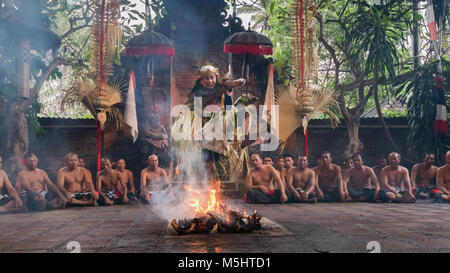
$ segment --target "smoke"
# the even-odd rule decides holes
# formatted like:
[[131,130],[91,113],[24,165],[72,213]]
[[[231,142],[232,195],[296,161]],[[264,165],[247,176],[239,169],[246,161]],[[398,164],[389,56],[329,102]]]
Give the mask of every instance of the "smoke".
[[198,200],[200,205],[206,204],[209,199],[210,187],[208,183],[207,174],[205,166],[205,162],[202,157],[202,152],[199,142],[193,141],[181,141],[176,148],[178,163],[178,167],[175,184],[165,190],[153,193],[151,199],[151,207],[154,213],[159,217],[168,221],[175,219],[193,218],[196,210],[191,205],[194,200]]

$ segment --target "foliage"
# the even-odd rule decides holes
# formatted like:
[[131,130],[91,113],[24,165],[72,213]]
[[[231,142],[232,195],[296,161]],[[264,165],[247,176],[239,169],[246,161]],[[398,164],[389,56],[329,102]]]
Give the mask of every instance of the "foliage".
[[263,31],[270,30],[269,21],[273,14],[273,10],[275,6],[277,1],[273,0],[259,0],[258,3],[251,5],[244,5],[237,8],[237,14],[251,14],[251,21],[253,22],[252,29],[255,31]]
[[[435,135],[433,129],[436,112],[436,105],[438,101],[438,93],[437,93],[435,76],[437,72],[437,60],[432,60],[417,69],[411,77],[408,82],[398,87],[397,92],[400,99],[408,102],[408,111],[407,115],[408,123],[410,129],[408,139],[414,149],[418,154],[423,155],[428,152],[434,152],[439,163],[444,163],[444,155],[450,148],[450,135]],[[445,81],[444,85],[446,92],[447,108],[447,112],[450,113],[450,60],[446,57],[442,57],[442,64]]]

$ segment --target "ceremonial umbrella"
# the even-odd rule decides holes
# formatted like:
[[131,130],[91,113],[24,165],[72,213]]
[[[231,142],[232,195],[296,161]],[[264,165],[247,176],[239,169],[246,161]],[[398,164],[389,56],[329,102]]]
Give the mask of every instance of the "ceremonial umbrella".
[[[239,32],[233,34],[226,38],[224,42],[224,53],[229,53],[229,71],[231,79],[232,77],[232,54],[245,54],[244,61],[242,67],[242,77],[244,77],[244,72],[246,69],[246,80],[249,81],[249,73],[248,54],[257,55],[273,55],[273,45],[270,39],[259,33],[250,30],[250,23],[247,31]],[[271,121],[270,115],[271,111],[271,107],[274,103],[273,73],[273,65],[270,63],[268,71],[268,81],[265,100],[265,104],[267,107],[267,113],[263,113],[263,117],[267,122]]]
[[248,58],[248,54],[257,55],[273,55],[273,45],[269,38],[265,37],[265,36],[254,31],[251,31],[250,28],[246,31],[235,33],[226,38],[224,42],[224,53],[230,53],[229,69],[230,75],[232,78],[231,61],[231,54],[245,54],[244,64],[243,62],[242,77],[245,69],[246,62],[247,66],[246,79],[248,80],[249,73]]
[[[164,35],[153,30],[150,23],[151,21],[151,13],[149,0],[145,0],[145,5],[147,20],[147,25],[146,30],[142,33],[134,37],[126,44],[125,49],[125,55],[130,56],[156,56],[154,55],[174,57],[175,53],[175,49],[169,38]],[[147,73],[149,80],[150,84],[148,85],[152,86],[153,82],[153,73],[154,69],[153,64],[153,59],[154,58],[150,57],[147,63]],[[172,70],[172,57],[170,61],[171,65]]]
[[[147,75],[149,87],[152,87],[154,82],[154,67],[153,56],[161,56],[170,57],[170,88],[171,92],[169,101],[172,101],[172,58],[175,54],[175,49],[169,38],[162,34],[153,30],[150,23],[151,19],[150,2],[147,0],[145,2],[146,6],[147,26],[145,31],[129,40],[129,41],[125,46],[125,55],[139,57],[150,56],[147,62]],[[133,116],[133,120],[129,121],[127,113],[129,112],[129,108],[134,108],[134,114],[136,108],[133,94],[132,98],[133,102],[131,103],[127,101],[125,112],[125,123],[132,127],[137,126],[137,118],[135,114]],[[136,83],[134,76],[134,73],[132,73],[132,77],[135,87]],[[156,108],[156,105],[152,106]],[[132,92],[134,93],[134,88]]]

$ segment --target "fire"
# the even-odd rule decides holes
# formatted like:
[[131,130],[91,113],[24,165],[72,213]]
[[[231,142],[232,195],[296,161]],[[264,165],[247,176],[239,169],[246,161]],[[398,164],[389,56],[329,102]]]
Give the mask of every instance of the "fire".
[[171,223],[172,228],[180,235],[195,233],[212,233],[221,232],[225,233],[234,232],[249,232],[262,227],[261,221],[262,217],[255,212],[253,215],[248,215],[244,209],[239,210],[237,209],[234,210],[229,208],[226,200],[222,200],[220,193],[220,183],[214,183],[207,191],[197,190],[188,185],[183,186],[185,190],[192,194],[188,204],[193,210],[193,218],[183,219],[178,220],[173,219]]
[[220,212],[221,210],[221,202],[219,196],[219,192],[217,188],[212,187],[209,192],[209,200],[204,204],[206,202],[201,202],[200,195],[200,191],[196,190],[191,187],[187,185],[185,185],[185,189],[189,191],[194,192],[196,196],[196,198],[194,198],[190,201],[189,205],[194,208],[196,217],[206,214],[209,212]]

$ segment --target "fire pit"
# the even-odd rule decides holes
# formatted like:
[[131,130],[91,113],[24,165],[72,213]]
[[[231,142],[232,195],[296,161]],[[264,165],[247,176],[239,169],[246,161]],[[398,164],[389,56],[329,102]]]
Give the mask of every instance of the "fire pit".
[[183,235],[193,233],[211,233],[220,232],[227,233],[250,232],[253,230],[258,229],[262,226],[260,221],[262,217],[256,212],[252,215],[247,215],[244,209],[240,212],[233,210],[227,210],[225,214],[214,212],[210,212],[203,216],[190,219],[177,220],[173,218],[171,225],[176,232],[180,235]]
[[262,228],[261,219],[263,218],[255,211],[252,215],[248,215],[244,209],[240,211],[227,208],[227,206],[222,202],[219,194],[220,184],[218,188],[217,186],[211,188],[209,192],[209,200],[202,205],[200,192],[187,185],[183,188],[187,191],[195,193],[197,195],[191,201],[189,205],[194,209],[195,213],[194,217],[189,219],[173,219],[170,224],[172,228],[176,231],[178,235],[214,233],[218,232],[227,233],[252,232],[251,231]]

